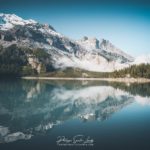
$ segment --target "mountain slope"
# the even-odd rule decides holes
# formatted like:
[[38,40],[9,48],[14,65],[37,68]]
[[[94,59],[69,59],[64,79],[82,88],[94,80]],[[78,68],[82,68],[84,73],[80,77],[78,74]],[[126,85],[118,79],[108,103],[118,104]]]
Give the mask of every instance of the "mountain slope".
[[144,64],[150,64],[150,54],[148,55],[142,55],[138,57],[136,57],[135,61],[132,63],[138,65],[143,63]]
[[[25,52],[29,66],[30,64],[32,68],[36,69],[38,73],[41,71],[39,65],[44,64],[44,65],[49,63],[53,68],[58,69],[63,69],[68,67],[79,68],[86,70],[92,71],[103,72],[110,72],[130,66],[130,64],[134,59],[116,47],[108,41],[103,39],[104,40],[90,39],[84,36],[84,39],[76,41],[70,39],[59,33],[52,27],[50,25],[42,24],[30,19],[29,20],[25,20],[13,14],[0,14],[0,45],[6,48],[14,44],[18,47],[29,49],[33,52],[29,53]],[[48,56],[46,60],[42,61],[34,55],[34,49],[41,49],[46,52]]]

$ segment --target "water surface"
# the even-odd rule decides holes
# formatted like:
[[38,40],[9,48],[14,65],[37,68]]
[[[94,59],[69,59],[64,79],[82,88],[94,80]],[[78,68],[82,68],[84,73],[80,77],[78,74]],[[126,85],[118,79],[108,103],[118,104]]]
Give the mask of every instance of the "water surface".
[[[16,150],[25,149],[77,149],[122,150],[150,150],[150,84],[147,83],[143,84],[107,83],[108,82],[90,81],[40,81],[20,80],[8,81],[4,80],[0,82],[0,149],[12,149]],[[71,146],[72,143],[66,143],[66,141],[61,141],[65,146],[59,145],[58,139],[64,137],[71,140],[76,136],[80,136],[81,141]],[[88,138],[94,142],[90,145],[89,143],[83,144]]]

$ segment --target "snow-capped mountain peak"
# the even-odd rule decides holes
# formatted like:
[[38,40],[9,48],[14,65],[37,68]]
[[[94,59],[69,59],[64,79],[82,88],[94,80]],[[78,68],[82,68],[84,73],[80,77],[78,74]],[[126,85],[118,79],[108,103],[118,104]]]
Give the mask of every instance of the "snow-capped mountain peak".
[[83,38],[77,41],[77,43],[79,43],[81,45],[83,45],[81,46],[87,50],[90,50],[99,49],[99,40],[94,37],[95,38],[90,38],[86,36],[83,37]]
[[0,13],[0,29],[3,30],[7,30],[14,27],[14,25],[23,25],[21,26],[28,24],[36,24],[37,22],[31,19],[27,20],[22,19],[21,17],[17,16],[14,14],[6,14]]
[[97,38],[91,38],[84,36],[82,39],[77,41],[77,43],[78,43],[85,49],[91,52],[93,50],[99,52],[97,53],[101,53],[101,55],[105,56],[109,59],[111,60],[115,58],[117,59],[115,60],[120,60],[121,56],[122,57],[126,58],[129,62],[131,62],[135,59],[134,58],[124,52],[120,49],[113,45],[109,40],[103,39],[98,40]]
[[125,52],[118,48],[114,45],[108,40],[104,39],[101,39],[100,44],[100,48],[103,50],[108,52],[117,54],[125,57],[129,59],[131,62],[134,61],[134,58],[127,54]]

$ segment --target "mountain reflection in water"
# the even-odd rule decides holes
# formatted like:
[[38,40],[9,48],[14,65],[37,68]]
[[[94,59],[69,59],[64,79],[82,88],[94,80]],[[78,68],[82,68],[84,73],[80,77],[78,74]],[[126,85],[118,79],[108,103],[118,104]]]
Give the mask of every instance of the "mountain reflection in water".
[[60,125],[67,120],[78,119],[85,122],[88,121],[103,121],[110,118],[114,113],[131,104],[135,102],[139,103],[142,105],[150,104],[149,84],[134,84],[130,85],[126,84],[101,82],[87,81],[82,82],[80,81],[40,81],[34,81],[19,80],[15,81],[0,81],[0,143],[4,143],[13,142],[22,139],[27,140],[39,134],[47,131],[53,129],[54,126]]

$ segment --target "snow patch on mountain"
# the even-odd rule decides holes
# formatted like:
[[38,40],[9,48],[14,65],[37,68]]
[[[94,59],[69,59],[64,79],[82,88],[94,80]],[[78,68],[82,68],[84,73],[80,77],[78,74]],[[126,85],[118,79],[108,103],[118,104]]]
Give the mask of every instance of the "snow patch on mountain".
[[[1,23],[0,26],[0,30],[6,30],[10,29],[14,27],[14,25],[22,25],[23,26],[27,24],[36,24],[37,22],[31,19],[27,20],[22,19],[22,18],[17,16],[14,14],[6,14],[0,13],[0,17],[2,25]],[[2,22],[3,20],[3,24]]]
[[105,56],[109,55],[108,58],[109,59],[113,59],[113,57],[116,57],[118,61],[122,59],[121,56],[128,59],[128,61],[132,61],[131,62],[135,59],[118,48],[116,47],[110,42],[108,40],[102,39],[99,40],[95,38],[89,38],[85,36],[82,39],[77,41],[83,48],[89,51],[94,50],[104,56],[105,54]]
[[85,58],[78,58],[74,56],[70,55],[70,57],[65,56],[65,54],[62,58],[61,56],[59,59],[58,58],[55,64],[55,68],[61,68],[72,67],[79,68],[91,71],[102,72],[111,72],[115,70],[118,70],[123,68],[128,67],[131,65],[127,63],[121,64],[119,62],[111,61],[113,62],[108,62],[104,57],[100,56],[98,56],[98,55],[94,57],[88,56],[88,53],[87,55],[83,57]]
[[132,63],[138,65],[143,63],[146,64],[150,64],[150,54],[146,55],[144,55],[138,56],[136,59],[135,57],[135,61]]
[[80,40],[77,40],[78,43],[84,47],[82,48],[84,48],[89,51],[96,49],[99,49],[99,41],[95,38],[89,38],[85,36]]

